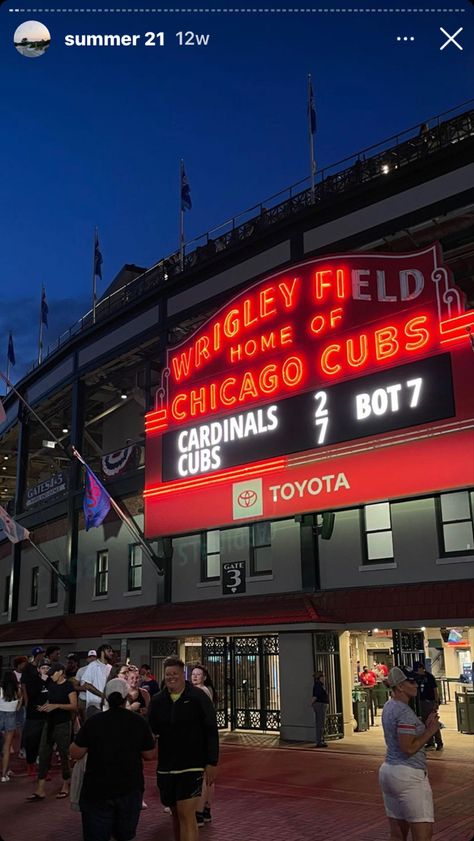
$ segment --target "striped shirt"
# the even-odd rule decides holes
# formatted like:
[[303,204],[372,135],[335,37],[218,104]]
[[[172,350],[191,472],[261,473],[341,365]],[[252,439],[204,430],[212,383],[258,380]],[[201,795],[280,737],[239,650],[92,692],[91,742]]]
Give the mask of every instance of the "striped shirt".
[[391,698],[384,706],[382,714],[382,723],[387,750],[385,762],[389,764],[401,764],[426,771],[426,756],[424,747],[411,756],[402,751],[399,742],[399,736],[404,734],[418,736],[426,730],[425,726],[417,716],[409,705]]

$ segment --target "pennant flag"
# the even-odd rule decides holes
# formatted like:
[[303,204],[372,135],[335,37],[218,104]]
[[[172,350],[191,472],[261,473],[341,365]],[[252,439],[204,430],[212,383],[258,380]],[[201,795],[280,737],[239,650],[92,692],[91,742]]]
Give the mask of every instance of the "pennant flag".
[[182,165],[181,182],[181,211],[191,210],[192,206],[189,183],[183,166]]
[[7,359],[9,363],[11,366],[15,366],[15,355],[12,334],[10,331],[9,336],[7,355]]
[[110,496],[91,469],[84,463],[86,471],[83,506],[86,528],[86,532],[92,527],[100,526],[110,510],[111,504]]
[[13,520],[2,506],[0,506],[0,525],[3,529],[6,537],[10,540],[10,542],[15,544],[21,541],[29,538],[29,531],[24,528]]
[[48,327],[48,314],[49,310],[46,299],[45,289],[43,286],[42,290],[41,303],[41,323],[47,327]]
[[96,229],[95,235],[94,258],[94,276],[99,277],[102,281],[102,268],[103,258],[100,250],[99,243],[98,233]]
[[308,111],[310,122],[311,135],[314,135],[316,131],[316,116],[314,94],[313,89],[312,82],[310,82],[309,87],[309,92]]

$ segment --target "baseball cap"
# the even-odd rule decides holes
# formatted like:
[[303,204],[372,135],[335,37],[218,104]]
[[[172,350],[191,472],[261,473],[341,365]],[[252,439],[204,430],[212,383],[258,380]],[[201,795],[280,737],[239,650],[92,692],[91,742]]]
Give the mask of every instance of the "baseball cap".
[[402,683],[407,680],[411,681],[415,681],[415,676],[414,678],[413,672],[403,667],[393,667],[388,674],[386,681],[389,687],[394,688]]
[[35,646],[32,650],[32,656],[35,657],[40,654],[45,653],[45,649],[41,646]]
[[97,653],[96,650],[92,649],[88,651],[87,656],[88,657],[97,657]]
[[109,698],[111,694],[116,692],[120,694],[124,700],[128,696],[129,688],[127,682],[119,678],[114,678],[107,683],[105,689],[106,698]]
[[73,652],[67,655],[67,659],[70,659],[79,660],[79,659],[76,653]]

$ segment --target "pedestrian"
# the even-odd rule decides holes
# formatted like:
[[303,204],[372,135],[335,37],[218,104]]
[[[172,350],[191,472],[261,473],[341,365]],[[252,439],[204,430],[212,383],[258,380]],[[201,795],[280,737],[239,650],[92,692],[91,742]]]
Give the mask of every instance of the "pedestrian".
[[[437,711],[439,706],[439,696],[436,681],[432,674],[425,669],[424,664],[420,661],[415,661],[413,668],[418,687],[418,695],[420,707],[420,717],[424,723],[433,710]],[[443,750],[444,746],[440,728],[438,729],[433,738],[427,743],[427,747],[431,748],[435,746],[437,751]]]
[[57,663],[60,659],[60,655],[61,651],[60,646],[54,644],[47,647],[45,654],[45,658],[49,660],[51,664]]
[[434,709],[423,724],[408,703],[417,695],[417,684],[413,673],[404,668],[395,667],[390,670],[386,682],[392,696],[384,705],[382,715],[382,723],[387,750],[385,760],[379,771],[379,778],[390,828],[390,838],[394,841],[405,841],[410,831],[413,841],[428,841],[432,838],[434,814],[432,793],[427,774],[427,762],[424,748],[426,743],[439,728],[438,714]]
[[66,666],[66,676],[68,680],[75,677],[79,668],[80,662],[78,655],[74,653],[70,653],[67,657]]
[[319,671],[313,674],[314,679],[312,697],[311,702],[315,717],[315,746],[319,748],[328,746],[324,739],[324,734],[326,717],[329,701],[329,697],[325,685],[325,677],[323,672]]
[[175,841],[198,841],[198,828],[195,815],[198,805],[204,777],[208,786],[212,785],[216,777],[219,748],[218,731],[214,706],[206,693],[191,685],[185,678],[184,664],[178,657],[169,657],[164,662],[164,689],[152,698],[149,710],[149,720],[152,731],[158,735],[158,756],[157,781],[163,806],[171,808]]
[[128,703],[129,709],[142,715],[146,715],[150,701],[150,696],[145,686],[140,687],[139,684],[140,677],[138,667],[129,663],[126,677],[129,687]]
[[[17,746],[18,744],[18,757],[24,760],[26,755],[25,753],[23,739],[23,731],[26,715],[26,711],[22,697],[22,702],[19,709],[16,712],[16,732],[18,735]],[[21,688],[21,680],[22,674],[28,662],[28,658],[25,656],[14,657],[13,664],[14,673],[17,679],[21,695],[23,694]]]
[[95,649],[88,650],[86,661],[86,665],[79,668],[76,673],[74,681],[72,681],[78,693],[78,720],[81,726],[84,723],[86,710],[86,692],[81,686],[82,677],[85,672],[88,665],[97,659],[97,653]]
[[[201,795],[196,813],[196,819],[198,827],[202,827],[206,823],[212,822],[211,805],[214,795],[215,784],[209,787],[204,779]],[[208,671],[203,665],[198,664],[192,668],[191,677],[191,681],[192,685],[207,693],[215,708],[217,701],[217,696],[211,679]]]
[[55,744],[61,760],[62,774],[62,788],[55,798],[62,799],[67,798],[69,791],[69,782],[71,775],[69,760],[69,749],[71,738],[72,716],[77,712],[77,694],[73,686],[66,678],[64,665],[60,663],[55,663],[50,666],[48,673],[47,693],[48,697],[47,702],[40,707],[40,712],[46,713],[46,720],[43,726],[39,750],[39,760],[37,785],[34,794],[26,798],[30,802],[37,802],[45,799],[45,784],[50,766],[54,746]]
[[376,675],[373,670],[369,670],[367,666],[364,666],[362,671],[359,674],[359,680],[363,685],[367,687],[371,687],[375,685],[376,681]]
[[86,718],[87,718],[102,711],[104,696],[104,690],[112,665],[114,654],[112,647],[108,644],[102,644],[97,650],[97,658],[91,661],[82,675],[80,686],[86,690]]
[[147,664],[143,664],[139,670],[141,681],[140,685],[147,689],[150,695],[150,698],[159,691],[159,685],[151,671],[151,667]]
[[2,772],[0,780],[3,784],[10,781],[9,763],[10,761],[10,752],[16,728],[16,714],[22,703],[21,691],[17,679],[13,670],[7,670],[4,675],[0,687],[0,733],[4,732],[4,737],[2,755]]
[[26,714],[23,732],[23,740],[26,756],[27,770],[28,776],[36,776],[37,771],[36,764],[43,727],[47,715],[38,709],[47,701],[46,683],[48,679],[47,674],[50,665],[44,658],[44,648],[36,645],[32,650],[32,661],[25,666],[21,675],[21,687]]
[[135,836],[141,810],[144,785],[142,760],[149,761],[156,757],[155,740],[145,719],[128,711],[126,705],[129,687],[125,680],[116,677],[107,683],[105,693],[109,707],[107,711],[89,718],[76,736],[70,748],[71,757],[75,760],[80,760],[87,755],[87,762],[79,802],[81,812],[84,841],[109,841],[112,837],[118,841],[131,841]]

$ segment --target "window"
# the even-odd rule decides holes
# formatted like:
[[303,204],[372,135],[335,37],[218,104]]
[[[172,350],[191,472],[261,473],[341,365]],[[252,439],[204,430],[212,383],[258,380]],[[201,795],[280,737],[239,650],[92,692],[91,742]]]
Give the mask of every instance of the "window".
[[[49,603],[53,604],[57,603],[58,599],[58,577],[52,570],[50,576],[50,588]],[[53,561],[52,566],[57,570],[59,570],[59,561]]]
[[250,575],[259,575],[271,573],[272,569],[271,544],[271,522],[259,522],[250,525]]
[[31,580],[30,603],[30,607],[36,607],[38,604],[38,595],[39,573],[39,567],[37,566],[32,568],[31,573]]
[[448,555],[474,553],[473,521],[474,499],[474,492],[460,491],[452,493],[440,495],[438,508],[442,538],[443,554]]
[[97,553],[95,579],[95,596],[102,596],[108,594],[108,550],[102,550]]
[[10,589],[11,575],[7,575],[5,578],[5,588],[4,593],[3,612],[8,614],[9,609]]
[[201,548],[201,581],[218,580],[221,574],[220,551],[220,530],[214,530],[202,533]]
[[129,547],[128,574],[128,590],[129,592],[141,590],[142,584],[142,547],[138,544],[131,544]]
[[363,510],[364,528],[366,543],[366,557],[365,564],[377,563],[393,560],[393,547],[390,502],[383,502],[366,506],[365,505]]

